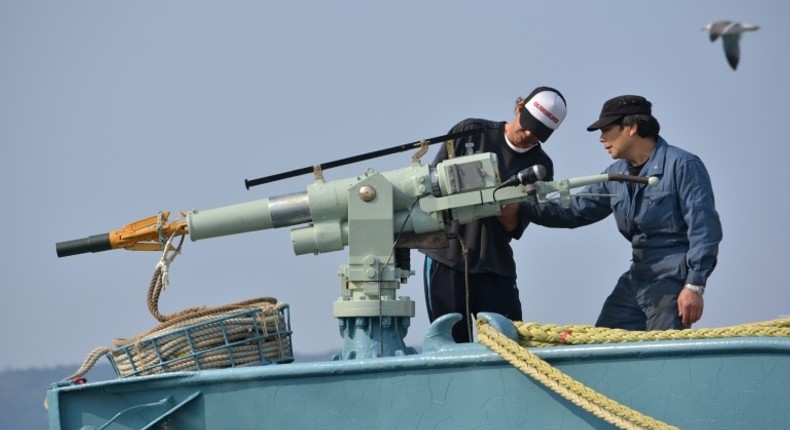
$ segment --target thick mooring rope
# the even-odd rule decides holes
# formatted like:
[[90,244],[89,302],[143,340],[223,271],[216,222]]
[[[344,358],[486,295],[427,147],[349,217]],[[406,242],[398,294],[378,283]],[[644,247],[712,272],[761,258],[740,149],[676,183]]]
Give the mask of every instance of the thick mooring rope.
[[64,381],[77,381],[83,378],[93,367],[99,359],[110,353],[111,349],[107,347],[97,347],[88,354],[81,365],[75,373],[62,379]]
[[613,425],[621,429],[673,429],[677,428],[640,413],[609,398],[568,376],[489,325],[486,321],[478,319],[477,324],[479,342],[501,356],[507,361],[524,373],[572,403]]
[[671,429],[675,427],[638,412],[606,397],[558,370],[529,351],[526,347],[577,344],[595,344],[621,342],[742,337],[790,337],[790,317],[775,320],[713,329],[645,331],[631,331],[580,325],[561,326],[519,322],[514,322],[521,339],[520,343],[513,341],[491,326],[484,320],[477,320],[478,337],[479,342],[498,354],[521,371],[555,392],[567,400],[611,424],[623,429]]
[[693,339],[729,338],[736,337],[790,337],[790,318],[781,318],[773,320],[718,328],[707,328],[679,330],[633,331],[619,329],[613,329],[583,325],[570,325],[562,326],[550,324],[544,325],[536,323],[514,322],[522,340],[521,344],[526,347],[533,346],[539,347],[543,346],[593,344],[645,341]]

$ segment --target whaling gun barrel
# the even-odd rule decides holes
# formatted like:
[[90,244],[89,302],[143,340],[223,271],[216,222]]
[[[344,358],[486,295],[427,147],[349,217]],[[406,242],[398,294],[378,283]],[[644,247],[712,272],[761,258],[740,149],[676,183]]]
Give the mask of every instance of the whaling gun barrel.
[[[410,167],[383,173],[368,172],[365,176],[327,182],[319,180],[308,186],[307,191],[206,210],[192,211],[185,215],[186,220],[175,224],[166,222],[167,214],[148,218],[131,224],[117,231],[64,242],[56,243],[56,249],[58,257],[123,248],[131,250],[161,250],[166,239],[172,234],[189,234],[192,241],[260,230],[305,224],[293,230],[293,242],[296,255],[340,250],[348,243],[348,225],[349,199],[376,199],[376,194],[365,194],[370,187],[362,188],[359,194],[349,198],[349,189],[361,181],[370,180],[374,177],[380,177],[393,188],[391,199],[393,211],[388,216],[393,218],[393,224],[404,225],[406,231],[419,233],[439,230],[443,225],[441,219],[424,214],[409,214],[410,208],[414,205],[415,199],[433,192],[431,168],[414,163]],[[489,165],[489,182],[493,184],[498,173],[494,172],[495,161],[490,154],[477,156]],[[441,192],[437,183],[437,193]]]
[[307,193],[303,192],[249,202],[203,211],[196,211],[187,215],[190,237],[194,241],[209,238],[267,229],[283,227],[310,222],[312,218]]

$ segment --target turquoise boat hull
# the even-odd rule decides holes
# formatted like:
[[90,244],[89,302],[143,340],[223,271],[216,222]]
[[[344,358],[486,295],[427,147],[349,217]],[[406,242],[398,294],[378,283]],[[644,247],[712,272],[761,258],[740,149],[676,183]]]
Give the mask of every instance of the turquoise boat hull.
[[[51,429],[261,429],[265,428],[322,429],[604,429],[616,427],[568,401],[530,378],[482,345],[476,343],[438,346],[426,342],[426,351],[413,355],[353,360],[300,363],[181,372],[72,385],[53,384],[47,392]],[[771,429],[790,428],[790,338],[749,337],[743,338],[658,341],[599,345],[560,346],[529,349],[535,354],[577,380],[616,401],[663,422],[684,429]]]

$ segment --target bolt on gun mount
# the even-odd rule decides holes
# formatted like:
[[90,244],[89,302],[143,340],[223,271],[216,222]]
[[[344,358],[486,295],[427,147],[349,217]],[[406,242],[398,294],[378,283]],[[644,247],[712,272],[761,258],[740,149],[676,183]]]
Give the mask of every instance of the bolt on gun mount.
[[[384,172],[367,171],[362,176],[326,182],[320,177],[307,187],[307,191],[186,214],[186,222],[166,223],[166,213],[142,221],[144,228],[133,229],[134,223],[119,231],[56,244],[59,257],[116,248],[151,249],[169,235],[189,234],[191,241],[292,225],[291,236],[295,255],[325,253],[349,248],[349,261],[340,268],[340,295],[333,308],[334,316],[338,318],[344,341],[342,359],[409,354],[415,350],[406,347],[403,340],[414,312],[414,302],[407,297],[396,296],[399,284],[415,273],[399,267],[394,254],[394,247],[413,248],[430,246],[437,235],[446,238],[445,227],[449,221],[467,223],[476,219],[498,215],[502,204],[526,201],[532,198],[545,199],[546,194],[556,192],[568,198],[570,188],[612,180],[624,180],[655,184],[656,178],[602,175],[543,182],[541,169],[534,165],[532,174],[518,174],[523,179],[501,182],[496,155],[492,153],[478,153],[444,160],[434,167],[421,165],[416,158],[408,168]],[[145,232],[138,236],[148,241],[146,246],[137,246],[130,231]],[[96,241],[96,236],[107,241]]]

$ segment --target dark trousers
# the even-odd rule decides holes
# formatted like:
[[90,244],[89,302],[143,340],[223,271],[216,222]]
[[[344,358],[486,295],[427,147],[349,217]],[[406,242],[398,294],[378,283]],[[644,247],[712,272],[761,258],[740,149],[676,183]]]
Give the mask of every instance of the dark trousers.
[[471,342],[470,334],[471,330],[469,315],[473,316],[479,312],[495,312],[515,321],[520,321],[522,317],[522,312],[518,289],[515,278],[501,276],[491,273],[468,273],[468,308],[467,304],[467,287],[464,272],[452,269],[426,256],[424,268],[424,283],[428,315],[431,322],[443,315],[450,313],[459,313],[464,318],[453,327],[453,337],[456,342]]
[[635,279],[629,271],[620,277],[616,286],[605,301],[596,324],[597,327],[618,328],[628,330],[637,330],[641,331],[677,329],[690,328],[684,326],[678,314],[677,301],[684,282],[670,278],[657,278],[642,282]]

